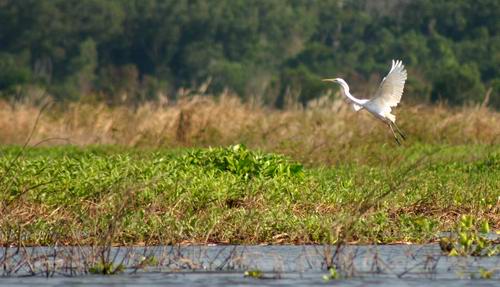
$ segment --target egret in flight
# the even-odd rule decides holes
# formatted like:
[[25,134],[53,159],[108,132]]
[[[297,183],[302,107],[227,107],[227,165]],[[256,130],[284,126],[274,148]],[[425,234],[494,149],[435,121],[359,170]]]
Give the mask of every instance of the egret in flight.
[[341,78],[324,79],[322,80],[336,83],[340,85],[342,90],[342,94],[351,102],[355,111],[359,111],[365,109],[388,126],[392,132],[397,143],[401,144],[400,140],[397,136],[396,131],[403,140],[407,139],[404,134],[396,124],[396,118],[394,114],[391,114],[391,109],[397,106],[401,99],[403,92],[405,82],[407,78],[407,73],[404,66],[400,60],[392,61],[392,66],[386,77],[384,77],[380,85],[372,99],[359,99],[355,97],[350,93],[348,84]]

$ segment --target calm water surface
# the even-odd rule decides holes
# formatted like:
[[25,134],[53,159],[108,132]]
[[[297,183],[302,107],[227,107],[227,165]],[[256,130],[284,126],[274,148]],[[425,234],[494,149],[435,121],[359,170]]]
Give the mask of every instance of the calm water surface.
[[[329,246],[189,246],[177,247],[167,246],[140,248],[112,248],[109,253],[96,249],[86,247],[36,248],[0,250],[0,261],[8,258],[0,282],[2,286],[161,286],[167,285],[176,286],[322,286],[330,285],[359,286],[500,286],[500,256],[486,258],[458,257],[443,256],[437,244],[422,245],[349,246],[338,250]],[[86,266],[93,266],[92,258],[98,260],[101,255],[118,264],[123,264],[126,268],[122,274],[111,276],[85,274]],[[324,281],[322,276],[327,274],[327,267],[334,264],[345,279]],[[470,279],[480,277],[480,269],[493,270],[493,279]],[[264,278],[258,279],[244,276],[244,271],[259,270]],[[154,258],[147,267],[144,263],[146,257]]]

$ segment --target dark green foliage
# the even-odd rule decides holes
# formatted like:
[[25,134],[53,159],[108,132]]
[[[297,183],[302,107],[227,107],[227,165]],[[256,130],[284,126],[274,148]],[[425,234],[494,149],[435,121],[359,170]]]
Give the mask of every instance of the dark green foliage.
[[0,95],[2,91],[9,91],[17,85],[21,85],[27,83],[30,76],[30,72],[28,68],[23,66],[18,66],[15,59],[13,55],[6,53],[0,53]]
[[499,108],[500,50],[500,2],[496,0],[470,1],[466,0],[378,1],[354,0],[350,1],[328,0],[321,1],[163,0],[5,0],[0,2],[0,93],[6,96],[19,95],[19,88],[27,84],[40,86],[60,100],[76,100],[94,93],[108,101],[132,103],[156,98],[158,92],[171,95],[180,87],[197,87],[211,78],[209,92],[218,93],[228,88],[243,97],[257,96],[267,103],[282,105],[286,96],[304,104],[326,92],[331,87],[318,82],[323,77],[343,76],[360,93],[366,91],[363,84],[371,84],[386,73],[391,59],[400,57],[408,66],[410,75],[405,98],[415,101],[444,101],[457,105],[482,102],[488,89],[492,88],[490,105]]
[[455,105],[470,102],[479,102],[484,97],[485,91],[480,79],[480,74],[476,66],[472,65],[461,65],[463,66],[453,65],[454,66],[445,67],[437,71],[432,93],[432,100],[437,101],[447,101],[451,104]]

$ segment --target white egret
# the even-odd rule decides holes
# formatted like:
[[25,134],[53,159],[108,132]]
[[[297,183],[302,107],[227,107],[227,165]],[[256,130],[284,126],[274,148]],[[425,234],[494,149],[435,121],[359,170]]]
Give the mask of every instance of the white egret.
[[392,108],[397,106],[401,99],[403,92],[405,82],[407,78],[407,73],[404,66],[400,60],[392,61],[392,66],[386,77],[384,77],[380,85],[373,98],[369,99],[359,99],[353,96],[346,81],[340,78],[324,79],[322,80],[337,83],[341,86],[343,95],[351,102],[355,111],[359,111],[365,109],[383,122],[389,127],[393,134],[397,143],[400,144],[400,141],[396,134],[396,132],[400,135],[403,140],[407,137],[404,135],[395,123],[396,119],[395,115],[391,113]]

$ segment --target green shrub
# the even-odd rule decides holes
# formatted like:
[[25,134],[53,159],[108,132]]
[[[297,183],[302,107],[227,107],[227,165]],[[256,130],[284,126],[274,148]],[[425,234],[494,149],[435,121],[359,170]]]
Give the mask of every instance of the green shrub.
[[182,158],[183,164],[195,165],[202,166],[209,169],[215,169],[224,172],[228,172],[245,178],[249,178],[258,176],[269,177],[278,177],[282,176],[289,177],[299,177],[303,176],[303,165],[293,162],[281,155],[271,154],[265,154],[249,150],[244,145],[238,144],[224,148],[219,148],[201,149],[190,152]]

